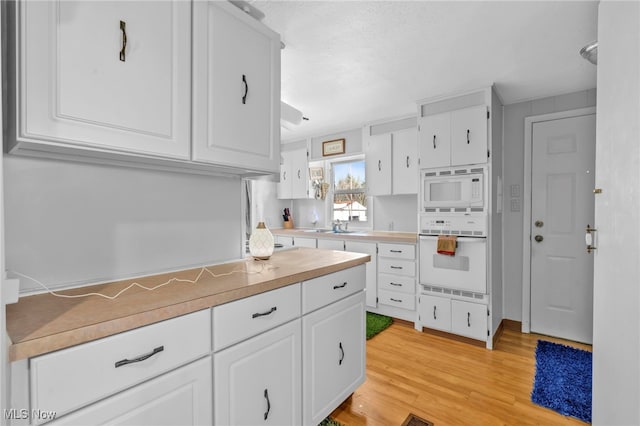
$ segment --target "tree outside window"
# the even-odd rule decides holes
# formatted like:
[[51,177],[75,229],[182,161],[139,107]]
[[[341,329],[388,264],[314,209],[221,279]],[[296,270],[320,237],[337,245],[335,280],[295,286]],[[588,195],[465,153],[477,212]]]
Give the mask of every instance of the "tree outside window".
[[365,161],[361,159],[359,160],[336,163],[333,163],[333,221],[338,220],[348,222],[367,222],[367,200],[365,191],[366,187],[365,170]]

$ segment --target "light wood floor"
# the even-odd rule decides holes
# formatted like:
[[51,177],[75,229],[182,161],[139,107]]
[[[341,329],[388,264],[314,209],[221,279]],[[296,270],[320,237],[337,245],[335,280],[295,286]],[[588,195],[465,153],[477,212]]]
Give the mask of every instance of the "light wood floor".
[[439,426],[450,425],[533,425],[586,424],[576,419],[567,417],[532,403],[530,399],[535,371],[535,349],[538,339],[549,340],[591,350],[590,346],[532,334],[523,334],[518,331],[506,329],[492,350],[417,331],[405,323],[395,323],[390,327],[367,342],[367,380],[353,395],[331,414],[334,419],[347,426],[371,425],[390,426],[401,425],[409,413],[413,413]]

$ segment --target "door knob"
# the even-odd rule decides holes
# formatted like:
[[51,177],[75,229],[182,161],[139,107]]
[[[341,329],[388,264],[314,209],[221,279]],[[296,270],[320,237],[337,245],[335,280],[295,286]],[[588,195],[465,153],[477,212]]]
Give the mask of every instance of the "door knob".
[[535,226],[539,228],[543,227],[544,223],[544,222],[540,220],[536,220],[534,224]]
[[534,238],[536,242],[540,242],[543,241],[543,236],[541,235],[536,235]]

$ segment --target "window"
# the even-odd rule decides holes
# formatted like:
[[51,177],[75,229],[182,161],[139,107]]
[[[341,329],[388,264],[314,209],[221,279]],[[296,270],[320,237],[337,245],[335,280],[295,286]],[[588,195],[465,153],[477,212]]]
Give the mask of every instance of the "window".
[[332,163],[332,172],[333,206],[332,221],[338,220],[346,222],[357,222],[364,225],[367,221],[367,199],[365,191],[366,187],[365,170],[365,159],[359,159]]

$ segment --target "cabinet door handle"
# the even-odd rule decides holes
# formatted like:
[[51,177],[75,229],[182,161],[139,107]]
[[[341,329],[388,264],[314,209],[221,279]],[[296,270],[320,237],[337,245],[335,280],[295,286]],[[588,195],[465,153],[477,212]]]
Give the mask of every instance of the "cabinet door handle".
[[345,355],[345,353],[341,342],[339,342],[340,355],[339,364],[340,365],[341,365],[344,359]]
[[347,283],[348,282],[345,282],[339,285],[335,285],[334,284],[333,289],[338,289],[346,287]]
[[436,136],[434,133],[433,138],[433,149],[436,149]]
[[389,251],[392,253],[402,253],[402,250],[395,250],[393,249]]
[[402,303],[402,301],[403,300],[399,299],[390,298],[391,301],[399,303]]
[[470,131],[471,130],[467,129],[467,144],[471,143],[470,142]]
[[283,171],[283,180],[286,180],[286,171]]
[[378,163],[378,168],[380,172],[381,170],[381,160],[379,160]]
[[277,309],[276,305],[269,310],[269,311],[261,313],[254,313],[252,316],[252,318],[258,318],[256,317],[266,316],[271,314],[277,310]]
[[470,313],[468,312],[467,320],[468,326],[469,327],[471,326],[470,321]]
[[406,159],[406,167],[408,168],[410,167],[409,160],[409,156],[407,156]]
[[434,305],[433,310],[433,317],[435,321],[437,319],[436,312],[436,305]]
[[399,283],[390,282],[390,285],[400,287],[403,285]]
[[117,368],[128,364],[140,362],[144,361],[153,356],[163,351],[164,350],[164,346],[161,346],[157,347],[151,352],[133,359],[124,359],[116,362],[115,364],[115,368]]
[[120,29],[122,33],[122,40],[121,49],[119,53],[119,57],[120,61],[125,62],[126,58],[126,54],[125,50],[127,45],[126,22],[121,20],[120,23]]
[[264,392],[264,398],[266,399],[267,405],[267,410],[264,414],[264,420],[267,420],[268,416],[270,412],[270,402],[267,389],[265,389]]
[[393,265],[389,267],[392,269],[403,269],[403,267],[399,266],[393,266]]
[[298,169],[297,174],[298,179],[302,178],[301,177],[301,171],[302,170]]
[[245,89],[244,94],[242,97],[242,103],[246,105],[246,101],[248,93],[248,84],[247,80],[246,75],[243,74],[242,77],[242,82],[244,83],[244,87]]

